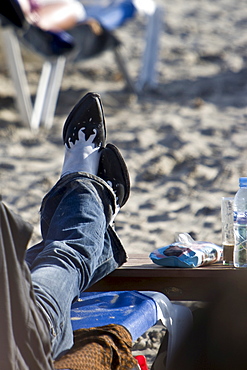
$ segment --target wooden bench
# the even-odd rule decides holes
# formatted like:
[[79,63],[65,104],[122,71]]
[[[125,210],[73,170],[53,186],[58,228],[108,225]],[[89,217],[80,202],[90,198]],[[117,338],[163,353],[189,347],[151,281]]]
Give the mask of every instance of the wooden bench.
[[165,268],[154,264],[147,255],[130,255],[128,262],[100,281],[90,287],[89,291],[103,291],[126,290],[139,290],[144,291],[150,290],[162,292],[171,300],[188,301],[207,301],[218,285],[224,279],[230,279],[238,274],[241,274],[242,270],[233,267],[223,266],[222,262],[217,263],[207,266],[196,268]]

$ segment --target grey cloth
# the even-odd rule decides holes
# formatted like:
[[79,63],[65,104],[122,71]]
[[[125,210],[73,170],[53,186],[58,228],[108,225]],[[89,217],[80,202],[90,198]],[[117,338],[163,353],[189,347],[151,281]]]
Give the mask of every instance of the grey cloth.
[[53,369],[50,345],[50,338],[47,325],[39,310],[36,305],[29,270],[24,260],[26,247],[32,232],[32,227],[18,216],[9,210],[4,203],[0,201],[0,277],[1,281],[0,288],[0,369],[9,370],[42,370]]

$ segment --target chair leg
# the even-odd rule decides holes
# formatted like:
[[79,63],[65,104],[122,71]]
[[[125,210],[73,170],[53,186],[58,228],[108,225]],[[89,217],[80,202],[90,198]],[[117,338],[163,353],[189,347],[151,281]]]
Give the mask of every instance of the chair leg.
[[12,28],[7,27],[3,29],[3,38],[5,45],[5,49],[9,71],[15,88],[17,105],[19,110],[22,122],[30,125],[31,129],[38,129],[41,124],[48,129],[52,126],[55,110],[63,76],[66,58],[62,56],[54,60],[44,62],[35,100],[34,107],[32,104],[31,96],[23,62],[19,42],[17,36]]
[[164,368],[164,363],[167,370],[168,370],[171,363],[173,357],[176,353],[189,330],[192,326],[193,320],[192,313],[188,307],[182,305],[171,303],[170,301],[164,294],[157,292],[144,291],[143,294],[148,296],[152,298],[156,303],[157,310],[158,314],[158,318],[161,322],[167,329],[168,333],[168,337],[167,354],[166,349],[162,344],[159,353],[152,367],[152,370],[160,370]]
[[51,61],[46,61],[43,66],[38,88],[35,101],[31,122],[31,129],[37,129],[41,125],[48,129],[52,126],[55,110],[63,76],[66,59],[65,57],[60,57],[55,60]]
[[135,85],[128,71],[126,66],[127,64],[127,62],[125,62],[124,58],[120,51],[119,47],[115,47],[113,50],[115,58],[115,59],[122,74],[127,84],[128,89],[133,93],[135,93],[136,95],[137,91]]
[[151,15],[146,15],[148,21],[147,26],[145,37],[146,41],[146,44],[142,60],[142,64],[140,73],[139,78],[137,84],[137,88],[139,91],[143,90],[147,86],[151,88],[157,86],[157,61],[158,57],[159,37],[160,32],[163,21],[163,11],[161,7],[157,7]]
[[167,364],[168,348],[169,336],[169,332],[167,331],[162,341],[155,359],[151,367],[151,370],[169,370]]
[[24,67],[19,44],[17,37],[12,29],[12,28],[7,27],[3,29],[3,35],[4,47],[6,55],[9,71],[14,85],[16,96],[17,105],[20,113],[22,122],[25,124],[30,124],[32,112],[32,105],[30,93]]
[[47,93],[46,102],[45,108],[42,117],[42,121],[45,127],[45,128],[50,129],[51,125],[52,127],[56,107],[59,93],[61,86],[66,61],[65,57],[60,56],[54,64],[53,62],[51,77]]

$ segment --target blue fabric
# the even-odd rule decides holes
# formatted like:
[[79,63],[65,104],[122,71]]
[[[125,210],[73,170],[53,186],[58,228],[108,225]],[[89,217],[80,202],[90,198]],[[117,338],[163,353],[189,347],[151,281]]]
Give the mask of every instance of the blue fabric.
[[131,0],[127,0],[123,1],[117,1],[112,3],[108,6],[104,7],[105,6],[99,6],[85,7],[88,18],[93,18],[99,21],[102,26],[109,31],[115,30],[123,25],[127,20],[132,18],[136,14],[136,9]]
[[97,327],[110,324],[118,324],[124,326],[129,331],[134,341],[151,327],[157,323],[157,310],[156,305],[153,299],[136,291],[115,291],[113,292],[82,292],[78,301],[72,305],[71,316],[73,330],[84,328]]
[[43,242],[27,251],[26,260],[30,269],[37,303],[47,320],[50,329],[53,355],[54,359],[73,345],[73,336],[70,317],[71,303],[76,300],[81,292],[126,261],[126,255],[121,243],[116,234],[109,225],[112,214],[115,210],[115,197],[111,188],[102,180],[95,176],[82,173],[75,173],[62,177],[43,200],[41,208],[41,227]]

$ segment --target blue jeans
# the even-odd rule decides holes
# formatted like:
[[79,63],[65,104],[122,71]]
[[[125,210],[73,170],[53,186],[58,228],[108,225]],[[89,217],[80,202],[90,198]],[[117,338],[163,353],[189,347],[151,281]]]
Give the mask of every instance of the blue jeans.
[[116,233],[109,224],[116,207],[115,196],[112,190],[103,180],[98,177],[81,172],[67,175],[60,179],[43,200],[41,207],[41,230],[43,239],[41,243],[27,250],[26,259],[30,269],[36,301],[48,324],[51,336],[52,354],[55,359],[73,346],[73,334],[71,326],[70,313],[71,305],[77,298],[82,291],[111,272],[126,261],[126,253]]

